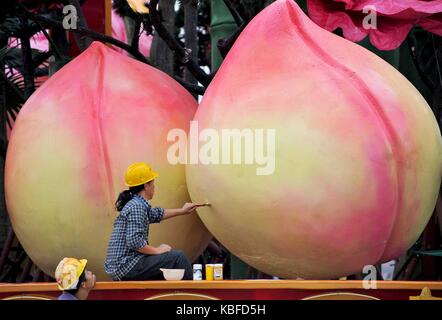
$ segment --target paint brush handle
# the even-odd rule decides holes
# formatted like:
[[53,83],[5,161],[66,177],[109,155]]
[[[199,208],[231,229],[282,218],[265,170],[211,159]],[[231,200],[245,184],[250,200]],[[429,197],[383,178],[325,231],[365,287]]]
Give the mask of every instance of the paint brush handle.
[[210,206],[210,203],[207,203],[203,204],[196,204],[197,208],[198,207]]

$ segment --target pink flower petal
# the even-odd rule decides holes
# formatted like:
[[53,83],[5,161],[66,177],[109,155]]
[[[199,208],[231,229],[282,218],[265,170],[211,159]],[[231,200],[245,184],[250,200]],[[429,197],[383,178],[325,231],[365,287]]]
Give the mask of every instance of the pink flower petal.
[[[336,0],[332,1],[328,0],[307,0],[308,9],[310,17],[319,25],[326,30],[333,31],[338,28],[342,28],[344,37],[352,41],[361,41],[366,35],[370,35],[370,40],[373,45],[382,50],[391,50],[397,48],[405,39],[408,33],[414,25],[419,25],[423,28],[438,35],[442,35],[442,1],[392,0]],[[363,22],[367,14],[362,11],[370,6],[376,10],[377,16],[377,29],[367,29],[363,27]]]

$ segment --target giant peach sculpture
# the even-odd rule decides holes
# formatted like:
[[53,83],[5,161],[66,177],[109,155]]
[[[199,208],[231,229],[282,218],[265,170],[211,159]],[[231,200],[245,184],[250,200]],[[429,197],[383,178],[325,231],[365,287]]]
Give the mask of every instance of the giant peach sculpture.
[[[189,191],[193,202],[210,202],[212,206],[199,209],[201,219],[214,236],[241,259],[264,272],[284,278],[328,279],[361,272],[364,267],[393,259],[405,252],[421,234],[433,211],[441,179],[442,149],[440,132],[432,112],[422,96],[398,71],[375,55],[361,47],[324,30],[313,23],[292,0],[279,0],[265,9],[253,19],[237,40],[208,89],[194,118],[200,130],[210,129],[218,132],[227,129],[275,131],[275,169],[261,175],[257,174],[258,164],[226,164],[198,163],[185,166]],[[241,149],[250,150],[252,141]],[[255,141],[268,143],[273,141],[262,139]]]
[[[181,207],[189,198],[186,186],[184,166],[172,166],[167,160],[167,133],[172,127],[187,130],[197,106],[192,96],[174,80],[164,73],[120,54],[100,43],[94,43],[88,49],[52,77],[31,96],[19,114],[12,133],[6,160],[6,200],[11,222],[17,237],[32,260],[46,273],[52,275],[57,264],[64,256],[71,256],[89,259],[88,267],[102,279],[106,277],[103,268],[107,246],[116,212],[113,205],[119,193],[124,189],[124,173],[129,163],[146,160],[160,175],[156,182],[156,192],[152,204],[170,208]],[[210,235],[196,214],[152,225],[149,238],[152,245],[167,243],[175,248],[184,250],[190,259],[196,258],[208,243]]]

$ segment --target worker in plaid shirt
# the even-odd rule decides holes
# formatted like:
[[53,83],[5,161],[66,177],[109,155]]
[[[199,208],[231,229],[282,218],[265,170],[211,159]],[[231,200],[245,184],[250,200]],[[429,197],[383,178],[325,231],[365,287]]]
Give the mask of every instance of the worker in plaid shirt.
[[158,223],[163,220],[193,212],[199,206],[192,203],[187,203],[180,209],[165,209],[158,207],[151,207],[148,200],[152,199],[154,192],[154,180],[158,175],[145,163],[133,163],[126,171],[125,180],[129,190],[123,191],[116,202],[116,207],[120,214],[115,220],[113,231],[108,246],[107,255],[104,265],[106,273],[115,280],[146,280],[163,279],[160,268],[185,269],[183,280],[189,280],[193,278],[191,265],[182,251],[172,250],[169,245],[163,244],[157,247],[148,244],[149,223]]

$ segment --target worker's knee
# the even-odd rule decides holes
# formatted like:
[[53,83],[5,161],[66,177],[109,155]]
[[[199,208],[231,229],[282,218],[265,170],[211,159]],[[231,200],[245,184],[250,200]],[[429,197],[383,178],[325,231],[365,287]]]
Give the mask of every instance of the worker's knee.
[[166,253],[165,252],[165,257],[166,255],[168,259],[175,260],[179,258],[183,255],[183,252],[180,250],[172,250],[170,251]]
[[172,250],[173,252],[173,257],[175,260],[177,262],[181,264],[187,264],[189,263],[187,257],[183,251],[181,250]]
[[167,255],[170,256],[176,256],[180,255],[180,252],[182,251],[173,249],[171,251],[167,252]]
[[181,250],[172,250],[172,255],[177,259],[186,259],[186,257],[183,251]]

